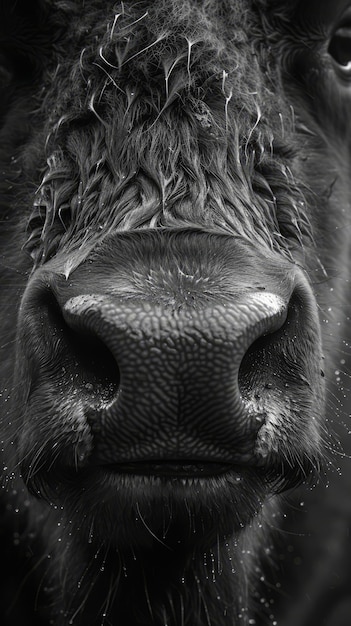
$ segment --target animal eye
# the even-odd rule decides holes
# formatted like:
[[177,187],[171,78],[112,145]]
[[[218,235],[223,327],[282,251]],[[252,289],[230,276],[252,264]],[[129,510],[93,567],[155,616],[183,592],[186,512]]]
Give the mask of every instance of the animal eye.
[[346,20],[345,17],[341,24],[334,32],[331,39],[328,50],[336,66],[338,73],[344,78],[351,81],[351,11],[348,11]]

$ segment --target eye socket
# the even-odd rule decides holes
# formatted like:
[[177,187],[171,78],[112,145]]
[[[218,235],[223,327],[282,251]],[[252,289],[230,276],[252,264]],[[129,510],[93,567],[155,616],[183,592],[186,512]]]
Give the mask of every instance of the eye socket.
[[347,11],[347,15],[343,18],[341,23],[332,35],[329,45],[328,51],[334,62],[334,64],[340,76],[345,79],[351,81],[351,11]]

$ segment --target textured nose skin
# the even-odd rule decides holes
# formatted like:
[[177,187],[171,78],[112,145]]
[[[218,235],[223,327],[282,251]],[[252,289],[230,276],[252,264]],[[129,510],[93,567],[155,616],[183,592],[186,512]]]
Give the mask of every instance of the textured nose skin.
[[287,316],[287,305],[278,295],[256,291],[237,299],[235,303],[215,303],[196,308],[182,307],[175,309],[145,302],[114,298],[104,295],[79,295],[68,300],[62,309],[67,324],[74,330],[90,332],[98,336],[107,346],[118,364],[120,379],[118,394],[109,407],[91,418],[91,424],[96,440],[95,454],[98,462],[117,463],[150,459],[203,459],[225,462],[249,460],[252,455],[258,430],[262,424],[258,416],[251,417],[244,405],[240,392],[238,373],[241,362],[248,348],[258,337],[273,332],[282,326]]

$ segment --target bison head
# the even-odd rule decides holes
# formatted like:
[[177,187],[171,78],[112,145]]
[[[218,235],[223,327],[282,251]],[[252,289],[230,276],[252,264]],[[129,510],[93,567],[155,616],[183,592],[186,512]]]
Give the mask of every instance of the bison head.
[[[2,80],[4,84],[1,160],[4,173],[0,196],[6,229],[1,241],[6,260],[3,314],[3,373],[9,380],[4,411],[5,483],[13,485],[13,506],[27,509],[29,529],[42,537],[47,554],[63,569],[70,572],[59,579],[58,619],[100,624],[103,617],[132,624],[246,623],[245,590],[262,537],[264,523],[275,514],[280,492],[306,480],[319,468],[324,438],[325,402],[323,352],[327,348],[320,310],[341,294],[334,269],[343,267],[348,247],[345,208],[350,201],[349,146],[344,134],[350,106],[343,86],[350,78],[349,29],[344,32],[341,1],[333,12],[325,2],[316,21],[313,1],[306,8],[282,2],[127,2],[120,5],[92,0],[80,3],[40,0],[4,10]],[[206,555],[210,555],[213,584],[209,584]],[[130,606],[136,588],[139,600]]]

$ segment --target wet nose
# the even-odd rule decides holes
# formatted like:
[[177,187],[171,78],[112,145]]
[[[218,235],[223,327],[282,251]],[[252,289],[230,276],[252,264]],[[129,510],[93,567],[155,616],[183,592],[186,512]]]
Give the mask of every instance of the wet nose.
[[[63,317],[73,340],[66,350],[72,352],[70,361],[78,364],[81,381],[101,378],[100,361],[94,363],[97,341],[109,353],[110,373],[106,369],[106,358],[104,364],[107,387],[114,388],[113,396],[101,417],[95,419],[96,430],[101,430],[99,451],[104,461],[113,462],[146,456],[153,458],[165,455],[185,457],[217,456],[217,450],[236,447],[242,456],[250,451],[261,421],[256,416],[253,424],[244,405],[240,385],[240,366],[248,350],[257,339],[273,333],[285,323],[288,307],[281,297],[272,293],[256,292],[244,296],[233,303],[219,303],[197,308],[176,310],[146,302],[134,302],[102,295],[81,294],[67,300],[62,309]],[[83,343],[86,347],[85,355],[76,353],[71,346]]]

